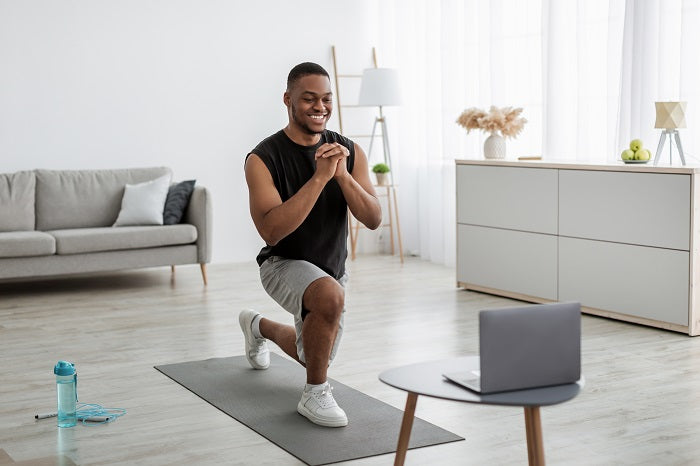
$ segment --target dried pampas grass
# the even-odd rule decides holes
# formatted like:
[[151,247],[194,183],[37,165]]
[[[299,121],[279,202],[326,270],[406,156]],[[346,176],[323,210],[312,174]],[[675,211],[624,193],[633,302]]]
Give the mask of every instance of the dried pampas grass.
[[466,129],[468,134],[473,129],[480,129],[487,132],[493,132],[500,131],[503,136],[513,138],[519,134],[527,120],[519,115],[523,112],[522,108],[505,107],[501,108],[491,106],[488,112],[474,107],[465,109],[455,122]]

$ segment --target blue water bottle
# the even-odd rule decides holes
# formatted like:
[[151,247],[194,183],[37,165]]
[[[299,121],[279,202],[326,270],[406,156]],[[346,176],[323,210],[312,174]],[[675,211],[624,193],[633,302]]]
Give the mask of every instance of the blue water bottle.
[[58,361],[54,368],[54,374],[56,375],[57,391],[57,407],[58,417],[57,423],[58,427],[72,427],[76,425],[77,380],[77,374],[72,363],[65,361]]

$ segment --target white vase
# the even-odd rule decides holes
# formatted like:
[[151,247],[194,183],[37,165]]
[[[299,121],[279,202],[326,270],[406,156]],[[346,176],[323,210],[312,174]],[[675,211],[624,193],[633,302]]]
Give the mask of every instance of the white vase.
[[497,132],[493,132],[484,142],[484,155],[485,159],[504,159],[506,156],[506,148],[505,141],[504,137]]

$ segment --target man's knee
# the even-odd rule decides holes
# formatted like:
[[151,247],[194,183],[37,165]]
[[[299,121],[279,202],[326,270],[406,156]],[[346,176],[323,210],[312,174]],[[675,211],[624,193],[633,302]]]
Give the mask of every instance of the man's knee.
[[344,308],[344,290],[336,281],[329,277],[316,280],[307,287],[303,297],[303,305],[306,310],[319,316],[330,322],[338,322]]

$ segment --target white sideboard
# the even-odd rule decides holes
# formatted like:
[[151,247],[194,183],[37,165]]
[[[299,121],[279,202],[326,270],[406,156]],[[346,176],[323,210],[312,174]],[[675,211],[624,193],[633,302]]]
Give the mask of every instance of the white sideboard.
[[695,285],[700,272],[697,259],[699,218],[696,214],[700,199],[695,185],[700,168],[682,167],[654,167],[650,165],[585,165],[572,163],[456,160],[457,208],[457,284],[465,288],[535,302],[580,301],[584,312],[696,335],[700,332],[700,312],[695,311],[698,298]]

